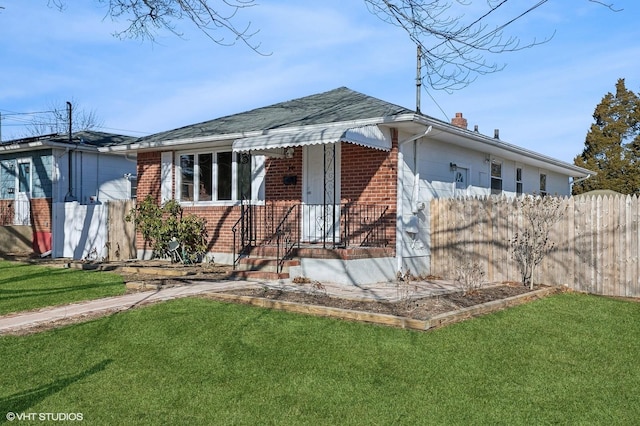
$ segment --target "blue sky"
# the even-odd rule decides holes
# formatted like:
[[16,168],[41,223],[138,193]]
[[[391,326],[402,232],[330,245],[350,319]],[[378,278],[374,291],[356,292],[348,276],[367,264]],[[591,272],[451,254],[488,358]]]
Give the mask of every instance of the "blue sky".
[[[50,106],[72,100],[85,109],[96,111],[105,131],[142,136],[344,86],[408,108],[415,108],[415,48],[403,31],[383,22],[369,13],[363,0],[265,1],[238,14],[239,23],[251,21],[252,28],[261,30],[254,38],[270,56],[260,56],[240,43],[227,48],[215,44],[184,22],[179,24],[183,39],[166,32],[158,35],[155,42],[117,39],[110,34],[126,25],[104,17],[107,12],[93,1],[69,1],[64,12],[47,7],[47,0],[0,0],[0,70],[0,108],[3,140],[23,136],[25,129],[8,114],[48,110]],[[502,140],[569,162],[584,148],[584,139],[591,123],[593,110],[607,92],[614,91],[617,78],[625,78],[628,90],[640,91],[640,3],[635,0],[607,0],[623,11],[615,13],[588,0],[551,0],[505,32],[518,37],[525,43],[554,35],[549,42],[533,48],[487,58],[507,66],[500,72],[479,77],[470,86],[452,93],[422,90],[421,112],[448,121],[461,111],[472,127],[477,124],[481,133],[491,135],[498,128]],[[511,0],[510,17],[538,1]],[[485,5],[485,1],[477,0],[474,7]]]

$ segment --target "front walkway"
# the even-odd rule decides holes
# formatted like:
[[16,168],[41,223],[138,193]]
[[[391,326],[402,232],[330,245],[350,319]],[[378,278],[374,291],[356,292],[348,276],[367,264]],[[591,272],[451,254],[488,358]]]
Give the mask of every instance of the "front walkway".
[[36,311],[9,314],[5,316],[0,316],[0,335],[58,323],[122,311],[146,304],[213,292],[222,292],[231,290],[266,287],[288,291],[297,291],[316,292],[320,290],[330,296],[354,300],[387,301],[396,301],[410,294],[412,298],[424,297],[453,292],[457,290],[453,283],[443,281],[406,283],[383,283],[359,286],[328,283],[314,283],[296,284],[287,279],[280,281],[195,281],[183,286],[168,287],[157,290],[133,293],[106,298],[41,309]]

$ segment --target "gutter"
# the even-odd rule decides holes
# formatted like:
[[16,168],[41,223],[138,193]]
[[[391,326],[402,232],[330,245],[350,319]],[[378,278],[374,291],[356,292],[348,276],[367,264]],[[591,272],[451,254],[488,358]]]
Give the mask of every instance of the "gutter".
[[[573,173],[588,175],[594,174],[591,170],[585,169],[548,156],[543,154],[538,153],[482,134],[450,125],[450,124],[426,117],[417,115],[413,115],[413,121],[420,124],[427,125],[433,125],[433,127],[444,132],[473,140],[496,149],[525,157],[532,160],[542,162],[564,170],[565,172],[569,171]],[[482,151],[480,147],[467,146],[471,149]]]

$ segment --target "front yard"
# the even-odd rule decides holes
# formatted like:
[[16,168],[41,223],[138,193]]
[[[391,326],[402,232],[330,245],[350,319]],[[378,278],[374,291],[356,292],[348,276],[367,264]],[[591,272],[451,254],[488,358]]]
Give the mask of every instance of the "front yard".
[[119,274],[89,272],[70,269],[53,268],[0,260],[0,316],[8,313],[70,303],[80,301],[124,294],[125,290],[122,278]]
[[427,333],[299,315],[196,298],[176,300],[38,334],[0,337],[0,358],[3,362],[3,373],[0,377],[0,417],[7,413],[80,413],[88,424],[460,424],[635,424],[640,416],[640,365],[637,361],[637,349],[640,343],[640,307],[637,303],[575,294],[562,294]]

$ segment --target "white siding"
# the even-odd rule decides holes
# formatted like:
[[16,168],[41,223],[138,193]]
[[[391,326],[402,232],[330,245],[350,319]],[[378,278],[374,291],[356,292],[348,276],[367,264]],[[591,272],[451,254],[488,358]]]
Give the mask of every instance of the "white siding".
[[[431,199],[461,196],[482,196],[491,194],[491,161],[499,161],[502,166],[502,193],[507,196],[516,196],[516,168],[522,168],[523,193],[540,193],[540,174],[547,174],[547,193],[553,195],[570,195],[569,176],[554,173],[527,164],[524,158],[519,162],[448,144],[425,136],[416,142],[409,142],[400,146],[398,195],[402,198],[398,201],[397,254],[399,258],[398,269],[404,271],[410,270],[412,274],[429,274],[430,240],[430,223],[429,204]],[[417,226],[419,232],[415,234],[406,231],[409,224]],[[465,182],[456,182],[457,172],[463,173]],[[414,181],[417,175],[419,185],[416,193]],[[412,135],[400,135],[400,141]],[[425,209],[417,208],[424,203]]]

